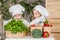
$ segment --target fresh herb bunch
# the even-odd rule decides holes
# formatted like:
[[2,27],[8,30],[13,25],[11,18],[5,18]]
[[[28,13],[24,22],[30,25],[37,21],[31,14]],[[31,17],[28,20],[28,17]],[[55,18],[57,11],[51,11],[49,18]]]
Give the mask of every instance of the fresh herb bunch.
[[24,25],[22,20],[10,20],[12,21],[8,22],[9,23],[5,25],[4,28],[6,31],[11,31],[11,33],[16,34],[18,33],[16,32],[27,32],[29,29],[25,24]]

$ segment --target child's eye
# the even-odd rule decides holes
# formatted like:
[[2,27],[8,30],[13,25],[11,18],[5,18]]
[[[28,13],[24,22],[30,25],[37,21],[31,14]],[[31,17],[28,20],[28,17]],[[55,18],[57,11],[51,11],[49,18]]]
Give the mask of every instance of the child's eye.
[[34,15],[33,13],[32,15]]
[[36,14],[37,16],[37,13]]
[[16,15],[13,16],[16,17]]
[[18,16],[20,16],[19,14]]
[[37,15],[37,13],[33,14],[36,15]]

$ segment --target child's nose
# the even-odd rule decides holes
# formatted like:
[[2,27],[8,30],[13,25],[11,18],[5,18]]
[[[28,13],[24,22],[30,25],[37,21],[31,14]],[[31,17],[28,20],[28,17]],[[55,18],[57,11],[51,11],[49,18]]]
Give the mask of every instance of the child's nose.
[[16,17],[16,19],[19,19],[19,17]]

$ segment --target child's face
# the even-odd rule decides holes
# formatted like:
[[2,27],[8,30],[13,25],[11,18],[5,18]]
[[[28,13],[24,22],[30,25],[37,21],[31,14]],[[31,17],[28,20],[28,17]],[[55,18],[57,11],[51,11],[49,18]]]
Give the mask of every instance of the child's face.
[[22,16],[21,14],[17,14],[13,16],[14,19],[19,20],[23,17]]
[[40,14],[37,10],[33,10],[33,14],[34,18],[39,18],[41,15],[42,17],[41,12]]

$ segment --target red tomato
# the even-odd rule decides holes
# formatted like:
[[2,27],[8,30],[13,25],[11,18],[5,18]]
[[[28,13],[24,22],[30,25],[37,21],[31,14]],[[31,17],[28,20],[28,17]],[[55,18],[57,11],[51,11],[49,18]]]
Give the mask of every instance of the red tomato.
[[44,32],[43,33],[43,38],[48,38],[50,36],[48,32],[46,31]]
[[32,25],[30,26],[32,27],[36,27],[36,25],[34,24]]
[[46,23],[45,22],[43,26],[44,26],[46,27],[50,25]]

